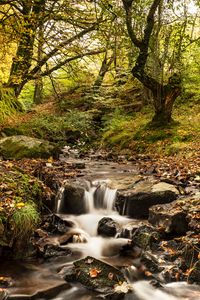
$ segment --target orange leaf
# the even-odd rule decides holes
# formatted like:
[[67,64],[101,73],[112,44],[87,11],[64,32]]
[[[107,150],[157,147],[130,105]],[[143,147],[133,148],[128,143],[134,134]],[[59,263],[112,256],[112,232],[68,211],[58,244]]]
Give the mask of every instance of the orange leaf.
[[93,270],[92,268],[89,272],[90,277],[93,278],[97,277],[100,272],[101,274],[101,270],[99,270],[95,268]]

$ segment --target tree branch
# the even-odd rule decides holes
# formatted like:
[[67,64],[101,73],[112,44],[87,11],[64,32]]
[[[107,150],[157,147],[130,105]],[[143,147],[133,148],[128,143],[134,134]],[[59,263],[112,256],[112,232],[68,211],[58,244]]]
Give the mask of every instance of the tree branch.
[[[43,72],[39,75],[43,77],[49,75],[63,66],[72,61],[82,58],[86,56],[90,56],[95,55],[102,53],[106,51],[105,49],[101,49],[103,50],[91,51],[84,53],[82,53],[72,57],[66,59],[58,63],[53,67],[51,68],[47,68],[49,69]],[[37,77],[36,74],[32,75],[32,72],[30,72],[27,79],[29,80],[31,79],[35,79]]]
[[126,24],[128,32],[132,42],[136,47],[140,48],[142,46],[142,42],[137,38],[135,33],[133,29],[132,20],[132,6],[133,0],[122,0],[123,2],[124,7],[126,12]]
[[69,39],[62,42],[46,55],[43,58],[38,64],[38,65],[33,68],[29,74],[29,77],[34,77],[34,76],[41,68],[41,67],[45,65],[49,59],[55,55],[59,50],[75,41],[76,40],[80,38],[86,34],[94,30],[96,27],[98,23],[95,23],[90,27],[86,29],[83,30],[74,36]]

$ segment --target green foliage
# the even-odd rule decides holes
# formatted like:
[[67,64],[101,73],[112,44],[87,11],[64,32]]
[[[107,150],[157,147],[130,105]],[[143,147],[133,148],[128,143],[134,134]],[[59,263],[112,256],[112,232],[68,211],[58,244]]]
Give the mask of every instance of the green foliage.
[[16,237],[24,242],[24,239],[27,240],[29,239],[33,231],[36,227],[38,224],[40,220],[39,214],[34,203],[28,202],[22,207],[17,209],[16,209],[10,219],[10,224],[12,227],[13,232],[13,236],[16,240]]
[[187,150],[194,141],[200,139],[200,113],[199,106],[193,102],[191,103],[191,107],[186,104],[181,103],[181,99],[180,102],[175,109],[174,113],[174,117],[177,121],[166,127],[156,128],[151,125],[152,124],[147,122],[151,120],[152,113],[149,107],[144,108],[142,111],[131,116],[126,114],[120,110],[116,110],[114,115],[105,121],[105,126],[103,133],[102,145],[105,147],[111,148],[116,151],[129,150],[141,153],[150,152],[171,155],[177,154],[181,152],[187,152]]
[[26,84],[21,93],[19,97],[19,99],[23,104],[26,110],[31,108],[33,104],[34,88],[34,83],[32,82],[30,82]]
[[[121,149],[126,147],[128,148],[133,140],[136,133],[138,129],[138,124],[140,128],[146,124],[146,120],[144,117],[142,112],[140,113],[135,114],[131,116],[126,114],[122,111],[118,109],[116,109],[113,115],[106,118],[105,123],[105,127],[103,131],[103,138],[102,143],[107,145],[110,147],[116,145]],[[148,114],[146,117],[148,118]]]
[[94,136],[94,128],[92,128],[92,114],[89,112],[79,112],[78,110],[74,110],[66,113],[62,116],[58,115],[54,115],[42,114],[37,117],[14,128],[5,129],[5,134],[19,134],[31,136],[48,140],[51,142],[57,142],[64,146],[67,143],[75,144],[81,142],[86,142]]

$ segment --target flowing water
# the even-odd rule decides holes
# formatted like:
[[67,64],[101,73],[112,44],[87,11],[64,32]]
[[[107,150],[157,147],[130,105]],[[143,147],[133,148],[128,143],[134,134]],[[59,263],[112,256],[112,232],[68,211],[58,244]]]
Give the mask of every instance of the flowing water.
[[[11,290],[11,294],[10,299],[30,299],[29,295],[35,294],[34,299],[39,300],[51,299],[52,300],[88,300],[97,299],[96,294],[91,292],[80,286],[67,286],[57,273],[61,270],[63,266],[70,267],[74,260],[90,255],[96,258],[101,259],[113,265],[120,266],[129,265],[126,272],[127,278],[132,285],[133,293],[127,294],[125,300],[196,300],[200,299],[200,288],[195,286],[190,286],[184,283],[167,284],[164,289],[155,289],[147,281],[142,281],[132,282],[132,273],[135,274],[135,267],[131,266],[132,259],[119,256],[119,252],[122,246],[127,244],[128,239],[118,237],[106,238],[97,235],[98,222],[104,217],[109,217],[116,221],[120,225],[122,232],[124,226],[129,223],[135,221],[123,216],[121,216],[115,211],[114,206],[117,190],[108,187],[109,183],[109,179],[102,179],[101,175],[100,178],[92,181],[85,181],[85,193],[83,201],[85,209],[85,213],[80,215],[66,215],[61,214],[61,203],[63,207],[64,196],[63,198],[64,186],[59,189],[57,200],[57,212],[63,219],[70,220],[74,223],[72,230],[74,231],[72,242],[62,246],[64,248],[70,248],[73,255],[60,257],[46,262],[22,263],[18,263],[12,266],[9,262],[2,262],[1,268],[7,276],[11,275],[14,277],[16,284]],[[48,290],[48,293],[41,292],[37,292],[41,290]],[[49,292],[53,286],[53,292]]]

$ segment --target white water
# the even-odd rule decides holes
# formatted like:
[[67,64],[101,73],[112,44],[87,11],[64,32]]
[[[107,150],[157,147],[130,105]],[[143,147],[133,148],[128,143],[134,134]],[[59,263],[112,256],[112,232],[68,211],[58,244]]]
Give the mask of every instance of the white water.
[[[108,257],[110,259],[116,256],[117,260],[119,259],[118,255],[122,246],[127,244],[128,239],[116,238],[105,238],[97,235],[98,222],[104,217],[110,217],[119,224],[123,231],[123,226],[133,221],[123,216],[120,216],[114,209],[114,204],[116,196],[116,191],[107,187],[108,180],[101,181],[87,182],[87,189],[85,190],[84,203],[87,213],[77,216],[74,215],[66,216],[67,221],[70,218],[75,224],[73,230],[75,233],[73,237],[73,242],[62,247],[72,248],[70,250],[81,252],[82,256],[86,256],[89,255],[98,258],[104,258]],[[153,287],[146,281],[141,281],[133,282],[137,276],[137,270],[134,266],[130,266],[131,272],[127,272],[128,278],[132,286],[133,292],[126,295],[125,300],[136,300],[135,296],[140,300],[200,300],[200,288],[194,286],[194,290],[192,290],[192,286],[182,283],[174,283],[170,285],[166,285],[164,289],[157,289]],[[92,300],[94,298],[89,295],[80,295],[76,296],[77,288],[73,288],[56,299],[56,300],[75,299],[88,300],[88,299]],[[58,210],[63,200],[62,192],[65,190],[61,188],[60,191],[58,203]],[[131,279],[131,273],[133,274]]]
[[[70,219],[74,222],[76,228],[72,229],[77,232],[73,238],[73,243],[69,244],[69,242],[66,247],[77,251],[81,251],[83,256],[90,255],[97,258],[113,256],[117,255],[123,245],[127,244],[128,240],[127,239],[111,238],[105,238],[97,235],[98,222],[105,216],[111,218],[119,224],[121,228],[131,220],[118,214],[114,209],[114,203],[116,198],[116,194],[117,190],[111,189],[107,186],[108,180],[99,181],[86,182],[87,189],[85,191],[84,200],[83,198],[85,208],[87,213],[76,216],[77,215],[70,215]],[[62,194],[60,194],[61,201],[58,201],[59,207],[60,207],[62,201],[64,200]],[[69,219],[69,216],[66,216],[66,219]],[[80,243],[82,239],[84,242]],[[61,218],[64,218],[63,214]],[[85,243],[85,239],[87,242]]]
[[107,186],[108,180],[102,180],[100,181],[86,182],[88,189],[89,190],[85,190],[85,195],[84,197],[85,205],[87,213],[93,213],[99,211],[99,209],[105,209],[106,213],[113,212],[114,208],[114,203],[116,198],[116,194],[117,190],[115,189],[111,189]]

